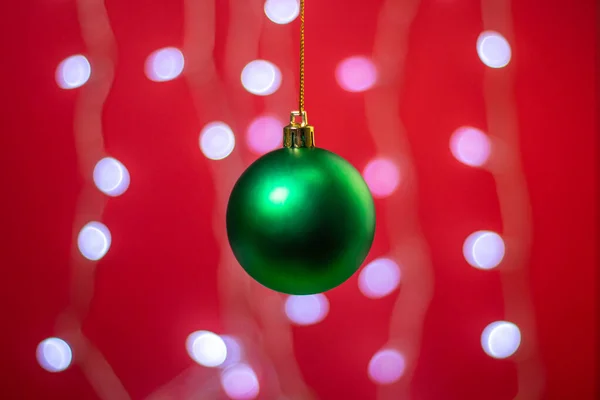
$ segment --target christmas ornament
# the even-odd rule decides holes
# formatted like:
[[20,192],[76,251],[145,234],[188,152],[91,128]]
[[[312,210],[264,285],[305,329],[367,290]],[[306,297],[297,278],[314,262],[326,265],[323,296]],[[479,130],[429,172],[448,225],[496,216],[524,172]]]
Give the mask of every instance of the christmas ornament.
[[228,238],[235,257],[248,274],[264,286],[282,293],[302,295],[324,292],[341,284],[356,272],[369,252],[374,237],[375,225],[375,211],[372,196],[360,173],[348,162],[334,153],[315,147],[313,127],[309,125],[304,107],[304,0],[300,5],[301,31],[300,58],[300,111],[291,112],[290,124],[283,129],[284,146],[259,158],[243,173],[233,188],[228,204],[226,218]]

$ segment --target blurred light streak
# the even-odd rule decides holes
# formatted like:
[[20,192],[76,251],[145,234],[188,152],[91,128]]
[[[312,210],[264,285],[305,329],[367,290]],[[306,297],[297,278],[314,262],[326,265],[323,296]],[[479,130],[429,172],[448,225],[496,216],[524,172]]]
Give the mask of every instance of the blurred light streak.
[[[402,78],[407,48],[409,30],[419,5],[419,0],[410,0],[400,3],[394,0],[386,0],[380,12],[373,52],[373,61],[377,68],[378,74],[377,84],[369,91],[365,93],[365,105],[369,130],[373,135],[378,155],[392,160],[402,173],[403,186],[385,201],[389,211],[387,226],[392,241],[389,258],[396,260],[402,265],[403,288],[396,301],[390,318],[389,341],[383,348],[392,348],[397,350],[403,355],[404,367],[401,379],[391,384],[378,387],[377,399],[385,399],[411,398],[410,383],[420,351],[424,318],[433,294],[433,273],[427,244],[423,236],[418,219],[418,205],[416,188],[414,184],[416,176],[411,159],[410,146],[399,113],[399,93],[402,86]],[[394,221],[404,221],[400,225]]]
[[[291,397],[299,397],[308,392],[294,358],[290,326],[283,312],[283,300],[279,294],[268,290],[254,282],[241,270],[230,249],[227,239],[224,221],[228,196],[237,179],[247,165],[239,152],[234,152],[221,162],[208,161],[214,178],[216,194],[213,231],[220,247],[220,262],[218,266],[218,281],[225,326],[228,332],[235,336],[247,351],[245,363],[273,363],[273,382],[266,382],[261,389],[262,395],[278,397],[282,392]],[[224,78],[218,77],[212,56],[215,36],[215,0],[185,0],[184,51],[188,54],[185,73],[199,120],[220,118],[237,131],[239,126],[246,126],[256,115],[248,101],[239,82],[241,72],[246,62],[257,58],[263,18],[248,18],[248,15],[261,15],[262,1],[256,0],[230,3],[229,27],[225,48]],[[280,91],[266,98],[276,97]]]
[[128,400],[130,396],[104,357],[82,333],[80,327],[88,311],[94,288],[94,262],[83,258],[77,251],[79,229],[91,220],[101,221],[106,197],[96,189],[93,177],[96,163],[105,156],[102,129],[102,111],[113,82],[116,46],[104,2],[100,0],[77,0],[77,10],[83,39],[86,45],[88,54],[94,66],[94,75],[82,88],[75,107],[74,128],[74,137],[79,170],[85,182],[78,198],[74,223],[74,235],[71,268],[71,283],[72,299],[66,310],[57,319],[56,330],[73,347],[74,361],[80,368],[100,399],[105,400]]
[[[500,73],[486,69],[484,77],[484,97],[488,119],[487,127],[495,150],[487,166],[495,179],[504,230],[503,234],[506,250],[503,266],[499,268],[503,290],[506,318],[520,327],[523,338],[519,352],[515,356],[518,378],[518,392],[515,399],[537,400],[541,398],[544,385],[544,373],[538,347],[534,312],[529,287],[528,264],[532,238],[532,219],[527,186],[520,159],[517,112],[514,100],[514,79],[512,69],[508,68]],[[510,1],[482,0],[481,4],[483,25],[484,30],[502,32],[510,43],[514,36],[513,31]]]
[[156,389],[144,399],[149,400],[181,400],[218,399],[222,398],[222,391],[219,382],[219,369],[204,368],[195,364],[183,370],[183,371],[168,382]]

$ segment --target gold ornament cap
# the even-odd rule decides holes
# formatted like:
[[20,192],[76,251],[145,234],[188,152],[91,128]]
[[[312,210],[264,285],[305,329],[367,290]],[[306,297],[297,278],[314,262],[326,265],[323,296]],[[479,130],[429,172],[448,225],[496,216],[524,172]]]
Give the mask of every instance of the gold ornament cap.
[[[314,127],[309,125],[308,124],[306,111],[291,111],[290,124],[283,128],[283,146],[286,148],[311,148],[315,147],[314,136]],[[299,124],[296,120],[297,116],[301,118],[301,122]]]

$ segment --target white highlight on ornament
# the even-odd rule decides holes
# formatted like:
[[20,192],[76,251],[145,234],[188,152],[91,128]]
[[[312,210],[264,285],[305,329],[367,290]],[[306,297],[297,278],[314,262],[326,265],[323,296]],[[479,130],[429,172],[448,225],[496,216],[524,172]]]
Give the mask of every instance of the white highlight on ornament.
[[329,309],[329,304],[328,300],[324,294],[320,293],[321,294],[307,295],[292,295],[287,298],[285,304],[285,313],[290,321],[298,325],[311,325],[322,321],[328,313]]
[[82,86],[89,80],[91,73],[91,67],[89,62],[85,56],[81,55],[73,55],[62,61],[58,66],[56,72],[56,81],[59,87],[63,89],[73,89]]
[[229,126],[223,122],[218,121],[207,124],[202,130],[200,134],[199,143],[202,153],[208,158],[214,160],[220,160],[225,158],[231,154],[235,146],[235,135]]
[[359,289],[366,297],[375,299],[384,297],[390,294],[398,287],[401,277],[401,272],[399,267],[393,260],[386,258],[379,258],[366,265],[359,274],[358,281]]
[[376,158],[368,163],[363,172],[363,176],[374,197],[383,198],[392,194],[398,186],[400,182],[400,173],[398,167],[390,160],[383,158]]
[[243,349],[241,344],[239,340],[233,336],[225,335],[220,336],[224,342],[226,346],[227,352],[225,361],[220,365],[221,368],[228,367],[241,362],[243,358]]
[[479,36],[477,40],[477,51],[480,59],[485,65],[491,68],[502,68],[509,64],[511,57],[511,48],[508,42],[500,33],[493,31],[484,31]]
[[368,90],[375,84],[377,77],[377,70],[371,59],[361,56],[354,56],[341,61],[336,68],[336,79],[339,85],[345,90],[351,92],[362,92]]
[[298,0],[266,0],[264,7],[264,11],[267,17],[273,22],[277,24],[287,24],[293,21],[299,14],[300,9]]
[[277,204],[284,204],[287,199],[289,195],[289,189],[285,187],[276,187],[276,188],[272,190],[269,194],[269,199],[272,203]]
[[249,365],[240,363],[225,369],[221,374],[221,384],[228,397],[235,400],[250,400],[255,398],[259,395],[260,388],[257,376],[253,369]]
[[276,149],[282,147],[283,137],[283,128],[284,124],[277,118],[270,116],[261,116],[252,121],[247,130],[247,145],[252,152],[258,155],[262,155],[268,152]]
[[263,60],[254,60],[247,64],[243,69],[241,75],[241,81],[244,88],[249,92],[256,95],[265,96],[272,94],[278,90],[281,84],[281,73],[278,67],[269,61]]
[[471,127],[460,127],[452,135],[450,141],[450,148],[453,155],[457,160],[469,166],[476,167],[483,166],[487,161],[491,152],[491,142],[487,135],[478,129]]
[[109,229],[103,224],[97,221],[93,221],[86,224],[80,231],[78,235],[78,241],[77,241],[79,250],[84,257],[89,260],[97,261],[104,257],[110,248],[112,239]]
[[128,171],[123,164],[114,158],[111,157],[107,157],[100,160],[96,165],[93,172],[93,179],[96,186],[99,190],[107,195],[115,197],[121,195],[128,189],[130,182],[130,176]]
[[472,266],[479,269],[488,270],[497,267],[505,256],[505,245],[501,236],[494,232],[490,231],[477,231],[468,236],[463,245],[463,254],[467,262]]
[[186,341],[186,348],[189,355],[196,363],[206,367],[215,367],[219,366],[225,362],[227,355],[227,347],[224,340],[217,334],[207,331],[196,331],[189,335]]
[[69,367],[72,361],[72,351],[67,342],[59,338],[53,337],[44,340],[37,345],[36,357],[41,367],[50,372],[59,372],[63,371]]
[[512,356],[519,348],[521,341],[521,333],[517,325],[513,323],[505,321],[497,321],[488,325],[483,331],[481,337],[481,345],[486,354],[494,358],[501,359]]
[[185,64],[183,54],[179,49],[172,47],[169,47],[157,50],[148,56],[145,66],[145,72],[147,77],[151,80],[157,82],[162,82],[172,80],[179,76],[182,72]]
[[406,366],[405,360],[401,353],[392,349],[386,349],[378,352],[371,359],[368,366],[368,373],[371,380],[378,384],[390,384],[397,381],[404,373]]

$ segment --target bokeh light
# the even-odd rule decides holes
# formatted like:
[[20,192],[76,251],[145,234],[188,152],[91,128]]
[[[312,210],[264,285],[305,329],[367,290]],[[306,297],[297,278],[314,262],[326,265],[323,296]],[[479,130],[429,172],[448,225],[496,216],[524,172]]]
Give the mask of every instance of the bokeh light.
[[258,379],[253,369],[248,365],[240,363],[225,369],[221,374],[221,384],[228,397],[235,400],[248,400],[256,398],[258,396],[260,389]]
[[229,126],[223,122],[216,121],[208,124],[201,130],[199,141],[200,148],[203,154],[208,158],[214,160],[220,160],[225,158],[231,154],[235,146],[235,135]]
[[194,361],[203,366],[208,367],[215,367],[219,366],[225,362],[227,355],[227,347],[223,339],[217,334],[207,331],[196,331],[189,335],[186,341],[186,348],[189,355]]
[[224,342],[226,346],[227,352],[225,361],[219,367],[228,367],[232,365],[240,363],[242,360],[244,355],[243,352],[243,348],[241,342],[236,338],[232,336],[226,335],[221,335],[221,337]]
[[93,221],[86,224],[80,231],[78,235],[78,249],[85,258],[93,261],[97,261],[104,257],[110,248],[112,239],[109,229],[103,224],[97,221]]
[[182,73],[184,66],[184,57],[182,53],[179,49],[172,47],[169,47],[157,50],[148,56],[145,66],[145,72],[147,77],[151,80],[157,82],[162,82],[172,80],[178,77]]
[[285,312],[290,321],[298,325],[311,325],[320,322],[325,318],[329,311],[329,302],[324,294],[315,294],[313,295],[293,295],[288,297],[285,302]]
[[484,351],[491,357],[501,359],[512,356],[519,348],[521,341],[521,333],[519,328],[513,323],[505,321],[497,321],[488,325],[483,331],[481,335],[481,344]]
[[264,11],[267,17],[273,22],[277,24],[286,24],[292,22],[299,14],[300,9],[298,0],[266,0],[264,7]]
[[341,61],[336,68],[336,79],[339,85],[345,90],[351,92],[362,92],[368,90],[375,84],[377,77],[376,68],[370,58],[359,56],[354,56]]
[[500,264],[505,254],[505,245],[501,236],[494,232],[490,231],[477,231],[468,236],[463,245],[463,254],[467,262],[473,267],[486,270],[494,268]]
[[247,64],[243,69],[241,75],[241,81],[244,88],[249,92],[256,95],[265,96],[272,94],[278,90],[281,84],[281,73],[278,67],[266,60],[254,60]]
[[398,186],[400,182],[400,173],[398,167],[390,160],[383,158],[376,158],[368,163],[363,171],[363,176],[368,186],[374,197],[383,198],[392,194]]
[[128,189],[130,182],[130,176],[128,171],[123,164],[114,158],[111,157],[107,157],[100,160],[96,165],[93,172],[93,180],[98,189],[107,195],[112,196],[118,196],[124,193]]
[[56,72],[56,81],[59,87],[63,89],[73,89],[82,86],[89,80],[91,73],[91,67],[89,62],[85,56],[81,55],[73,55],[62,61],[58,66]]
[[250,124],[247,130],[247,145],[252,152],[258,155],[262,155],[279,147],[282,147],[283,137],[283,123],[275,117],[271,116],[261,116],[254,119]]
[[477,40],[477,50],[480,60],[487,66],[493,68],[501,68],[507,66],[511,59],[511,48],[508,42],[500,33],[492,31],[484,31],[479,36]]
[[406,366],[404,357],[398,351],[391,349],[386,349],[378,352],[371,358],[368,367],[368,373],[371,380],[378,384],[390,384],[397,381],[403,375]]
[[379,258],[366,265],[359,274],[358,283],[360,291],[367,297],[375,299],[383,297],[388,295],[396,289],[400,283],[401,275],[400,269],[396,263],[392,260],[387,258]]
[[475,167],[480,167],[486,163],[491,153],[491,142],[487,135],[478,129],[471,127],[460,127],[452,135],[450,141],[450,148],[453,155],[456,159],[464,164]]
[[54,337],[46,339],[39,343],[36,353],[36,357],[41,367],[50,372],[58,372],[63,371],[69,367],[72,361],[72,351],[69,345],[64,340]]

